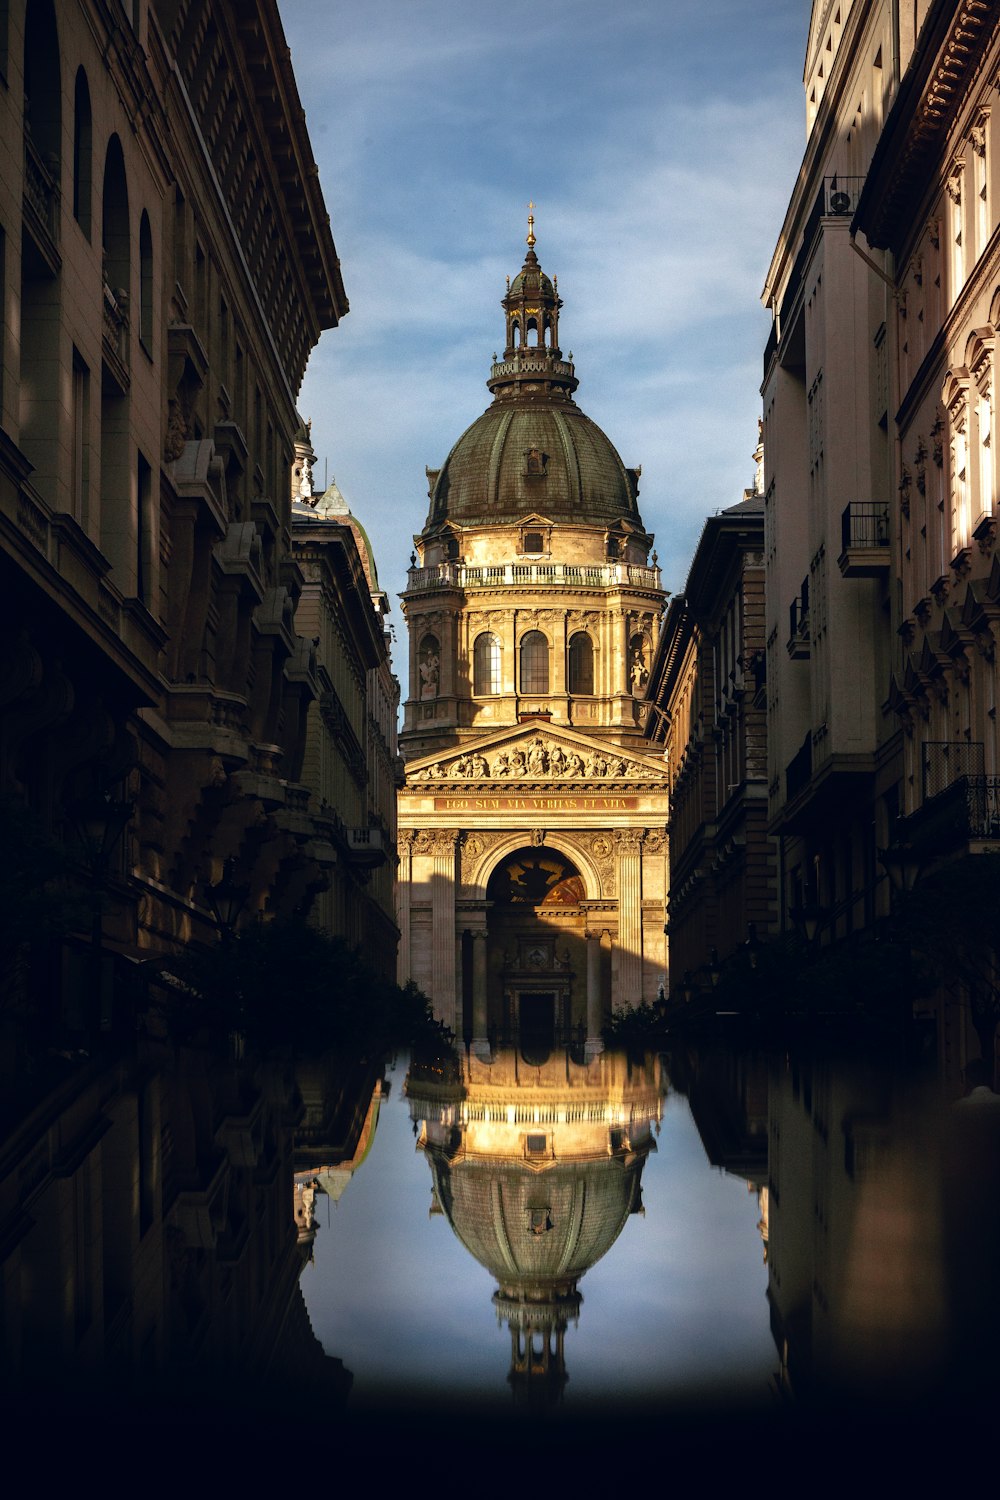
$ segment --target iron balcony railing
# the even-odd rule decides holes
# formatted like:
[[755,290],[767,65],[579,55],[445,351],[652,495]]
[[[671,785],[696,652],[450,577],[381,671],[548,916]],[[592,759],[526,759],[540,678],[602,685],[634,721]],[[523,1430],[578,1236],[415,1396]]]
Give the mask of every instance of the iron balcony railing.
[[129,320],[127,308],[127,295],[122,289],[115,292],[105,280],[103,287],[103,348],[121,382],[127,381],[129,369]]
[[854,501],[845,506],[842,517],[842,550],[887,548],[889,544],[889,517],[888,508],[880,502]]
[[808,785],[812,775],[811,734],[807,733],[801,748],[787,765],[786,772],[786,799],[791,802]]
[[922,748],[922,795],[925,802],[949,788],[960,779],[984,780],[985,760],[983,743],[961,740],[948,742],[925,742]]
[[24,194],[39,222],[54,242],[57,237],[57,215],[58,193],[55,171],[57,164],[52,162],[53,171],[40,153],[26,129],[24,137]]
[[506,564],[474,566],[453,562],[444,562],[430,567],[409,569],[407,577],[408,591],[447,588],[475,589],[519,585],[536,585],[546,587],[609,587],[622,584],[655,589],[660,588],[660,569],[621,563],[579,565],[558,563]]

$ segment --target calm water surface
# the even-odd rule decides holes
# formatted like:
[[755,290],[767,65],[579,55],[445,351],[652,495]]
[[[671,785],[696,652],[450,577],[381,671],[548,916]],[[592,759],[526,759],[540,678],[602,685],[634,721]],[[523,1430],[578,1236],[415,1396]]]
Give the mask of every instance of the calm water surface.
[[[581,1067],[562,1055],[535,1069],[511,1052],[488,1067],[466,1062],[464,1079],[451,1090],[424,1086],[400,1059],[392,1070],[372,1149],[336,1202],[317,1196],[314,1259],[303,1272],[302,1287],[315,1334],[354,1373],[351,1408],[463,1398],[509,1409],[515,1401],[545,1405],[561,1398],[568,1414],[590,1402],[630,1407],[650,1397],[669,1399],[706,1391],[770,1403],[778,1361],[769,1323],[760,1187],[766,1183],[766,1118],[744,1122],[743,1159],[728,1170],[710,1162],[690,1107],[656,1057],[634,1064],[614,1055]],[[549,1345],[548,1369],[510,1373],[514,1362],[525,1366],[532,1333],[537,1367]],[[559,1324],[566,1328],[558,1360]],[[494,1304],[503,1275],[503,1302]]]

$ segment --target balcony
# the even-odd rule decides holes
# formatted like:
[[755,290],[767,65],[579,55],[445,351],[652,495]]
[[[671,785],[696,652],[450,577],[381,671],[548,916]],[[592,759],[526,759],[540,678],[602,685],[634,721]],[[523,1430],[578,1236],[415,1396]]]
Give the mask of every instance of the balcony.
[[57,247],[59,234],[59,192],[57,184],[58,161],[43,158],[26,128],[24,136],[24,165],[23,198],[24,222],[41,262],[41,273],[56,276],[62,261]]
[[856,501],[848,504],[842,513],[842,550],[839,559],[840,571],[844,577],[879,577],[888,572],[890,562],[889,547],[889,515],[887,506],[880,502]]
[[922,779],[923,805],[897,826],[897,837],[909,844],[924,858],[931,859],[985,842],[992,846],[1000,845],[1000,777],[984,774],[984,746],[979,742],[927,742],[922,748]]
[[130,381],[129,321],[127,307],[127,295],[122,291],[115,292],[106,281],[103,286],[103,312],[102,349],[105,365],[121,394],[127,392]]
[[790,631],[787,646],[788,654],[792,660],[804,660],[810,658],[809,587],[808,577],[803,580],[800,593],[791,603],[789,612],[790,622]]
[[507,564],[471,566],[455,562],[444,562],[431,567],[410,569],[407,576],[407,592],[446,589],[476,590],[480,589],[534,586],[545,588],[606,588],[624,585],[658,590],[660,586],[660,569],[622,563],[584,565],[555,563]]
[[345,828],[344,832],[349,859],[353,865],[368,870],[382,865],[387,857],[383,830],[378,826],[362,828]]
[[995,852],[1000,844],[1000,777],[981,775],[963,775],[943,791],[925,801],[922,807],[898,824],[898,834],[923,856],[929,858],[946,855],[966,846],[988,844],[988,852]]
[[786,767],[786,801],[790,803],[808,786],[812,775],[812,747],[811,734],[807,734],[801,747]]

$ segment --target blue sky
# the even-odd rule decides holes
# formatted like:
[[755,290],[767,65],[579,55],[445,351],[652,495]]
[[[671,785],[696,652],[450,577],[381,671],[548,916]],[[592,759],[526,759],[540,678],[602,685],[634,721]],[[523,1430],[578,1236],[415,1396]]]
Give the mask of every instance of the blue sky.
[[424,466],[439,467],[458,436],[489,403],[485,382],[492,352],[502,346],[501,295],[523,260],[527,201],[536,202],[537,251],[544,270],[559,277],[562,348],[575,356],[581,408],[604,428],[628,465],[642,464],[640,511],[656,542],[666,587],[680,590],[705,516],[738,500],[752,478],[762,352],[770,321],[758,298],[804,146],[802,69],[809,14],[808,0],[618,0],[514,0],[497,7],[480,0],[279,0],[352,309],[339,328],[325,333],[312,356],[300,398],[319,457],[317,484],[327,466],[371,536],[399,635],[404,635],[398,601],[413,535],[428,512]]
[[[566,1335],[569,1415],[580,1401],[613,1399],[625,1407],[643,1397],[665,1401],[714,1390],[716,1402],[741,1394],[768,1402],[768,1382],[778,1362],[770,1328],[758,1200],[743,1181],[710,1166],[686,1099],[670,1091],[655,1152],[647,1157],[642,1176],[643,1215],[631,1216],[606,1255],[580,1277],[581,1319]],[[352,1408],[386,1400],[386,1390],[432,1402],[457,1391],[509,1408],[510,1335],[490,1302],[497,1283],[463,1246],[442,1215],[430,1216],[432,1178],[429,1163],[416,1148],[403,1089],[405,1058],[391,1076],[391,1094],[381,1109],[373,1148],[336,1205],[317,1196],[315,1261],[304,1270],[301,1284],[314,1331],[328,1353],[342,1359],[355,1378]]]

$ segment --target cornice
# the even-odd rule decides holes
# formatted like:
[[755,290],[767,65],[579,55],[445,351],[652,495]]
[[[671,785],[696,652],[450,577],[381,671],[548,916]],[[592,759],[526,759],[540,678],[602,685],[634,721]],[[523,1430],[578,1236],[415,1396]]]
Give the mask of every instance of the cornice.
[[927,186],[936,180],[936,167],[959,110],[985,61],[986,45],[1000,17],[1000,0],[938,0],[928,17],[874,153],[851,231],[863,230],[871,247],[898,250]]

